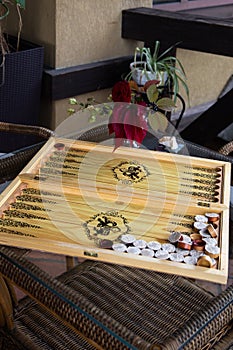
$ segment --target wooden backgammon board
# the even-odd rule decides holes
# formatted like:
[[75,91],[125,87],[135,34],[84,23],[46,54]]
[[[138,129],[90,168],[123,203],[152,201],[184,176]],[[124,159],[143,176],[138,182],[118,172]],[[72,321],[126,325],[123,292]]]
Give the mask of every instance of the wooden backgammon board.
[[226,284],[228,274],[229,205],[230,199],[230,163],[166,153],[125,147],[120,147],[113,152],[113,147],[87,142],[52,137],[1,195],[0,202],[1,217],[0,222],[0,244],[45,251],[149,269],[169,273]]

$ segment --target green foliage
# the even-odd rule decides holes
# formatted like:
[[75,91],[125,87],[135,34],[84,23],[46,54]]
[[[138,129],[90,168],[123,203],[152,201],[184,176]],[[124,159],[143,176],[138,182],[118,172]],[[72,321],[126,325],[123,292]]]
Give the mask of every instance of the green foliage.
[[174,95],[175,101],[180,88],[180,84],[182,85],[189,100],[189,89],[187,84],[185,71],[183,66],[180,60],[176,56],[169,55],[174,48],[178,45],[178,43],[174,44],[162,53],[160,55],[160,42],[156,40],[155,45],[154,52],[151,52],[151,49],[148,47],[136,48],[134,58],[135,62],[137,62],[138,55],[139,53],[139,61],[146,61],[146,69],[152,73],[157,74],[158,79],[162,80],[162,75],[165,74],[167,75],[167,79],[166,83],[170,89],[174,90]]
[[[152,103],[157,107],[157,111],[151,114],[150,112],[148,119],[148,120],[151,127],[154,131],[161,130],[161,131],[165,131],[167,127],[168,123],[166,116],[165,117],[166,112],[171,112],[176,107],[175,103],[172,98],[165,97],[159,98],[159,91],[156,85],[157,84],[153,84],[148,87],[146,91],[147,97],[150,103]],[[165,114],[162,112],[164,110]]]
[[157,104],[158,108],[163,110],[169,112],[173,111],[176,106],[173,100],[167,97],[165,97],[158,100],[156,104]]
[[157,101],[159,96],[159,92],[155,84],[154,84],[150,86],[149,86],[146,91],[147,97],[149,101],[150,102],[152,103]]
[[148,121],[152,129],[155,131],[159,130],[164,132],[166,129],[168,125],[168,121],[164,114],[161,112],[158,111],[154,113],[150,113],[148,117]]
[[[149,101],[153,106],[148,106],[148,121],[151,127],[155,131],[159,130],[161,131],[165,131],[167,127],[168,123],[168,119],[166,117],[166,113],[171,111],[176,108],[174,100],[168,97],[164,97],[160,98],[160,94],[158,89],[155,83],[152,83],[146,90],[146,94]],[[89,110],[89,115],[88,122],[92,123],[96,121],[97,116],[109,117],[112,113],[112,107],[110,107],[108,103],[98,104],[98,102],[92,97],[87,98],[85,102],[79,101],[74,97],[69,99],[69,104],[70,106],[67,111],[68,116],[80,111],[84,111]],[[137,93],[132,92],[132,103],[137,103],[141,101],[141,95],[139,94],[140,101],[137,101]],[[111,101],[111,94],[108,99]]]
[[153,84],[149,86],[146,91],[147,97],[149,101],[149,102],[154,103],[156,104],[158,108],[163,110],[166,111],[171,111],[176,107],[175,103],[172,99],[168,97],[164,97],[159,99],[159,91],[156,85],[157,84]]
[[16,3],[19,4],[20,7],[25,9],[25,1],[27,0],[15,0]]
[[93,123],[96,121],[97,116],[101,116],[105,117],[110,115],[112,111],[111,107],[107,104],[103,103],[104,104],[98,104],[94,97],[89,97],[85,102],[79,101],[76,98],[72,97],[74,98],[69,98],[69,103],[72,107],[68,108],[67,111],[68,116],[70,116],[75,113],[80,111],[80,112],[88,110],[89,111],[89,115],[88,122]]

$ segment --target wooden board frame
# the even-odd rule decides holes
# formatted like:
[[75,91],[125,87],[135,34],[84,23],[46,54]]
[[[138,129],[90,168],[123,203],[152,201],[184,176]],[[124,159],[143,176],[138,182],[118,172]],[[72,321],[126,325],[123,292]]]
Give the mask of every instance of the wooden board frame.
[[[88,142],[63,139],[51,138],[28,164],[19,175],[4,191],[0,196],[0,209],[2,214],[22,191],[24,187],[31,186],[38,189],[38,173],[40,180],[40,190],[57,191],[54,177],[50,178],[40,173],[46,161],[54,151],[54,145],[60,143],[65,145],[69,148],[75,147],[91,153],[93,150],[102,156],[107,155],[111,158],[122,159],[136,159],[140,163],[152,164],[151,159],[165,164],[165,168],[174,162],[183,167],[190,163],[192,167],[221,168],[221,195],[216,202],[207,203],[194,196],[190,198],[182,195],[183,202],[179,204],[180,210],[190,215],[201,215],[207,212],[215,212],[220,214],[219,231],[219,237],[220,255],[217,268],[210,268],[171,261],[117,252],[110,249],[105,249],[95,245],[92,240],[89,245],[62,234],[52,230],[53,235],[29,235],[30,229],[19,228],[20,234],[10,234],[6,232],[0,232],[0,244],[45,251],[72,256],[77,256],[90,259],[154,270],[218,283],[226,284],[228,275],[229,223],[230,179],[230,163],[194,157],[189,157],[180,155],[121,147],[114,152],[112,147]],[[62,184],[65,195],[69,196],[74,195],[79,200],[83,194],[73,181]],[[140,210],[148,194],[136,190],[136,196],[126,209],[132,204],[135,211]],[[114,194],[111,180],[109,184],[106,176],[105,186],[103,186],[101,194],[108,202],[111,198]],[[155,196],[150,198],[151,211],[147,206],[145,213],[145,220],[150,220],[155,213],[154,208],[158,208]],[[166,193],[166,200],[164,207],[166,212],[175,210],[173,193]],[[91,187],[92,179],[88,180],[85,186],[85,194],[90,198],[96,194]],[[72,231],[75,222],[71,222],[70,226]],[[127,196],[121,198],[123,204]],[[36,220],[32,219],[32,223],[36,224]]]

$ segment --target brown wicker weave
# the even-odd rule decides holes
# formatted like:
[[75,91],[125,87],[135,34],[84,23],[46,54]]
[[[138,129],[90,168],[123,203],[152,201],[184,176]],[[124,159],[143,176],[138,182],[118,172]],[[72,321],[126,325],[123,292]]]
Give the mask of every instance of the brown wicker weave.
[[[58,280],[51,277],[23,257],[19,257],[7,247],[0,247],[0,269],[1,273],[62,319],[65,323],[59,322],[35,303],[28,300],[18,308],[15,318],[15,324],[14,337],[18,337],[22,343],[28,338],[37,345],[36,349],[73,349],[66,346],[66,331],[71,340],[75,342],[76,333],[65,326],[66,322],[104,349],[108,350],[113,349],[202,349],[213,348],[215,342],[229,330],[233,314],[233,286],[229,287],[226,291],[215,297],[199,287],[194,283],[182,277],[133,268],[90,261],[86,261],[63,275]],[[232,338],[222,349],[226,348],[233,342]],[[60,339],[60,348],[54,341]],[[34,348],[31,345],[24,350]]]
[[[127,349],[143,349],[147,350],[164,349],[188,349],[192,350],[209,349],[223,350],[229,348],[233,343],[231,324],[233,313],[233,285],[216,297],[215,297],[192,282],[181,277],[159,273],[151,271],[89,261],[84,262],[61,276],[57,279],[53,278],[33,264],[16,251],[8,247],[0,246],[0,273],[28,294],[15,308],[13,331],[6,331],[6,327],[1,329],[9,338],[9,342],[16,346],[15,350],[43,350],[104,349],[108,350]],[[186,146],[192,155],[228,161],[232,163],[232,158],[188,142]],[[104,140],[107,136],[106,127],[101,127],[85,134],[81,138],[93,141]]]
[[53,131],[50,130],[43,127],[26,125],[9,123],[5,122],[0,122],[0,131],[7,133],[15,133],[23,135],[34,135],[39,137],[40,142],[31,145],[17,150],[10,154],[0,158],[0,183],[13,179],[25,166],[31,159],[40,149],[43,145],[50,137],[54,135]]
[[233,152],[233,141],[228,142],[226,145],[225,145],[220,148],[219,151],[221,153],[225,155],[228,155]]
[[38,136],[44,139],[47,139],[54,134],[52,131],[46,128],[38,126],[34,126],[21,124],[17,124],[4,122],[0,122],[0,131],[23,134],[34,135]]

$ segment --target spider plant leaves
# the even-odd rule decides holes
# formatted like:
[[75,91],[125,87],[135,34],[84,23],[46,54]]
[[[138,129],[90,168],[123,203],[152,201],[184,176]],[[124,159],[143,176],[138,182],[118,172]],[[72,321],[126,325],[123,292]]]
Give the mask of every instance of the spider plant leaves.
[[181,43],[178,42],[171,46],[160,54],[160,42],[155,40],[154,51],[152,52],[150,47],[136,48],[135,53],[135,62],[136,60],[137,54],[140,54],[140,61],[145,61],[147,69],[154,74],[155,74],[157,79],[163,81],[163,72],[165,72],[167,76],[165,84],[174,91],[174,99],[176,102],[177,95],[179,92],[180,85],[182,85],[187,96],[189,102],[189,89],[186,80],[186,76],[184,68],[180,60],[176,56],[172,56],[172,51]]
[[[159,56],[158,55],[158,60],[162,60],[163,58],[163,57],[167,56],[169,52],[170,52],[178,46],[181,42],[182,41],[178,42],[174,44],[171,46],[166,50]],[[157,42],[156,40],[155,45],[156,50],[160,51],[159,50],[160,44],[158,40]],[[174,57],[173,55],[172,57]]]
[[158,55],[160,47],[160,42],[158,41],[156,41],[155,44],[154,52],[152,56],[152,59],[158,61]]

